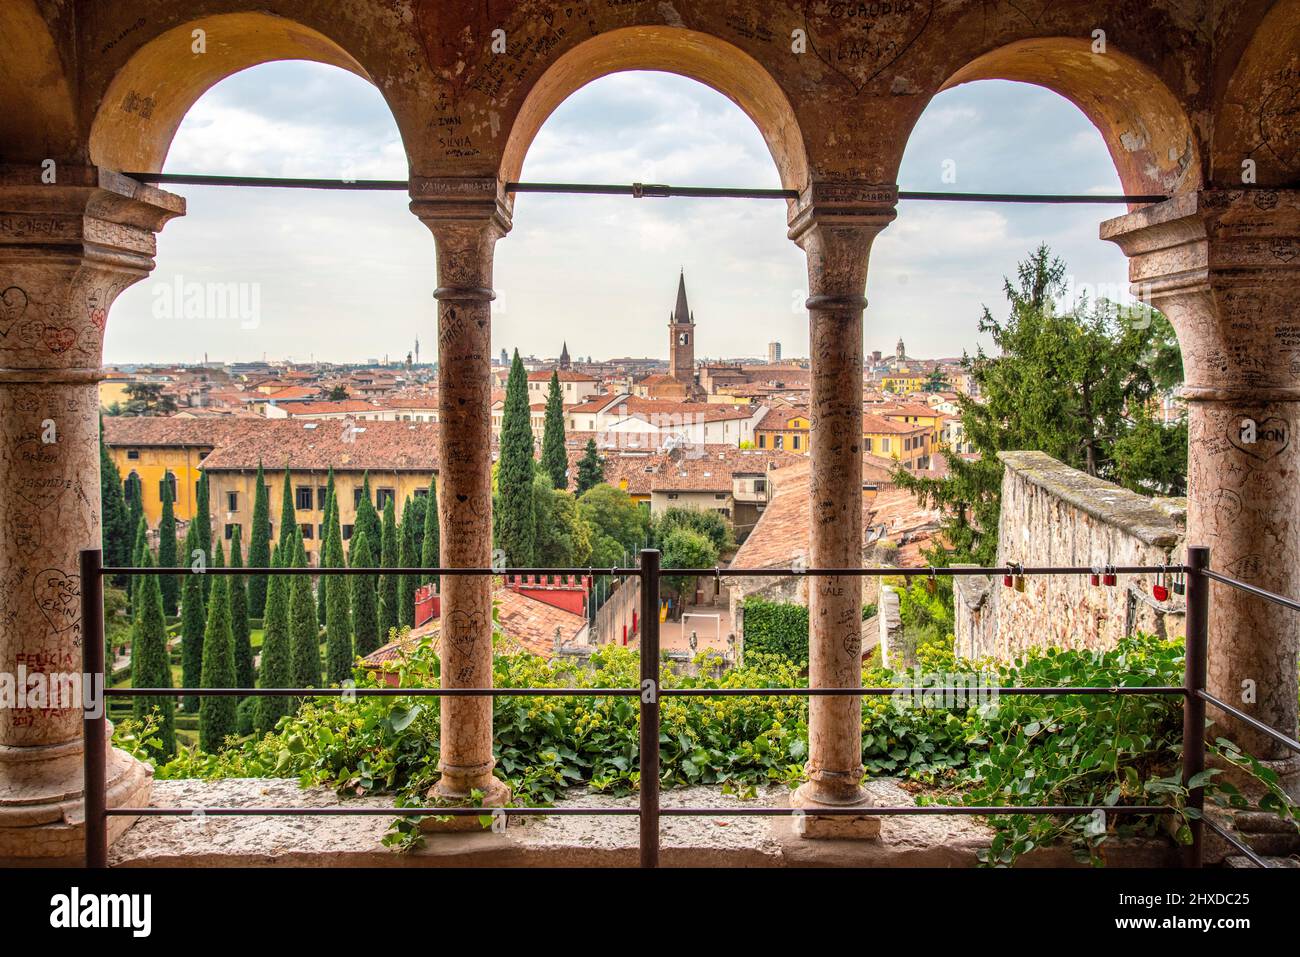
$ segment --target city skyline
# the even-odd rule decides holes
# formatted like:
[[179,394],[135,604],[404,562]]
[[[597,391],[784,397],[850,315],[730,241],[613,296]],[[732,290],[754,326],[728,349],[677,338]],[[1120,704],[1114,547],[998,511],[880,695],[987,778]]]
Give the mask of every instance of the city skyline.
[[[106,334],[106,364],[261,360],[360,362],[381,355],[402,359],[418,336],[426,345],[422,360],[436,359],[432,290],[436,283],[432,239],[397,194],[182,187],[190,211],[160,234],[157,270],[116,302]],[[691,277],[700,357],[764,356],[768,341],[779,341],[787,358],[808,354],[804,254],[786,238],[784,203],[759,200],[669,200],[529,195],[516,202],[513,232],[497,244],[493,345],[547,357],[565,337],[581,355],[662,355],[661,326],[680,267]],[[897,220],[876,241],[868,284],[867,353],[906,334],[917,356],[951,357],[987,344],[975,326],[983,305],[1000,314],[1002,280],[1039,240],[1051,243],[1080,281],[1114,296],[1126,289],[1126,264],[1121,251],[1097,239],[1097,223],[1123,207],[1044,207],[904,202]],[[777,173],[755,126],[735,105],[707,87],[674,75],[634,73],[609,76],[577,91],[545,123],[524,165],[524,179],[777,187]],[[264,64],[217,85],[196,104],[178,130],[165,170],[238,174],[403,178],[406,159],[379,93],[359,78],[315,63]],[[898,180],[905,189],[1119,192],[1118,180],[1098,131],[1066,100],[1038,88],[999,82],[954,89],[938,96],[913,131]],[[184,290],[228,287],[237,309],[185,321]],[[1028,142],[1017,134],[1028,123],[1042,133]]]

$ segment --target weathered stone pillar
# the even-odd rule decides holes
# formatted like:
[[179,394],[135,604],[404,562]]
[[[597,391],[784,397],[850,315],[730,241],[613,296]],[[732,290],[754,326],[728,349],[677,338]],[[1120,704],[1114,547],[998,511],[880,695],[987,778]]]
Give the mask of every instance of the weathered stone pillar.
[[[1117,242],[1129,257],[1134,293],[1166,314],[1177,330],[1182,348],[1189,419],[1188,542],[1209,546],[1211,567],[1269,591],[1300,597],[1300,448],[1293,434],[1300,409],[1300,191],[1214,190],[1182,195],[1102,224],[1101,237]],[[1218,583],[1210,592],[1209,691],[1265,723],[1293,736],[1297,729],[1297,655],[1300,650],[1300,615]],[[1210,707],[1215,736],[1228,736],[1247,751],[1272,764],[1295,793],[1300,782],[1300,760],[1261,734]]]
[[[863,328],[867,266],[872,240],[895,217],[896,187],[861,184],[815,182],[805,191],[791,217],[790,237],[804,249],[808,257],[811,367],[812,371],[810,419],[811,466],[809,566],[852,568],[862,566],[862,500],[861,495]],[[810,698],[808,782],[797,791],[791,802],[811,813],[800,821],[803,836],[877,837],[879,818],[844,816],[818,818],[810,814],[819,806],[870,806],[861,782],[861,700],[859,696]],[[809,682],[811,687],[861,687],[861,577],[832,576],[809,582]]]
[[[0,530],[0,668],[12,692],[25,683],[27,698],[0,706],[0,863],[32,861],[78,863],[84,850],[82,701],[32,698],[31,690],[42,686],[51,692],[53,675],[79,675],[82,670],[79,550],[101,545],[97,391],[106,318],[115,296],[154,268],[155,235],[170,218],[184,213],[184,199],[109,172],[85,167],[52,167],[43,183],[40,166],[0,166]],[[120,751],[109,750],[108,806],[147,804],[151,781],[148,768]],[[131,819],[111,818],[110,839],[129,827]]]
[[[439,403],[438,500],[442,533],[440,563],[445,567],[489,567],[492,563],[491,424],[491,317],[493,252],[496,241],[510,229],[509,211],[501,200],[496,179],[439,177],[413,180],[411,209],[433,232],[437,246]],[[441,800],[462,801],[475,789],[484,793],[483,806],[502,806],[510,800],[509,788],[493,776],[493,701],[487,697],[449,697],[442,700],[440,721],[441,777],[430,795]],[[441,581],[441,678],[443,688],[492,686],[492,624],[491,579],[486,576],[442,576]],[[437,829],[479,829],[478,819],[466,816],[442,824],[429,820],[425,825]]]

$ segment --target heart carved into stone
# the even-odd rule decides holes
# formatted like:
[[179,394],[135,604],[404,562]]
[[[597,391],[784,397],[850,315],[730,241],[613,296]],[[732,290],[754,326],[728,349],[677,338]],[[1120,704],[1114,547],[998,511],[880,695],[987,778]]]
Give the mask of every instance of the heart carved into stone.
[[444,626],[448,642],[461,653],[468,653],[485,630],[485,621],[482,615],[478,613],[471,614],[457,609],[448,615]]
[[1229,441],[1235,448],[1260,461],[1268,461],[1280,455],[1289,445],[1289,425],[1284,419],[1275,416],[1260,420],[1245,418],[1238,419],[1229,427],[1228,436]]
[[33,583],[33,590],[37,605],[46,619],[56,632],[66,631],[80,623],[80,576],[68,575],[57,569],[45,569],[36,576]]
[[859,93],[874,79],[895,63],[919,37],[930,23],[935,0],[903,0],[888,4],[839,3],[828,0],[804,0],[804,16],[809,44],[819,59],[853,86],[855,93]]

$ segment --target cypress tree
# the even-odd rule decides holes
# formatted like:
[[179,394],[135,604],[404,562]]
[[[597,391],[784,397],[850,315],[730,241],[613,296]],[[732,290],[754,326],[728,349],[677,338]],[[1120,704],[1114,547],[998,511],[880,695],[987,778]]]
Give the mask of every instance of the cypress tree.
[[[134,688],[173,688],[160,583],[158,574],[138,575],[142,580],[140,591],[141,609],[134,622],[131,652],[131,681]],[[133,701],[133,715],[140,719],[153,712],[159,719],[158,737],[161,744],[148,750],[156,760],[165,761],[175,753],[175,700],[170,697],[135,697]],[[153,568],[152,561],[146,551],[142,567]]]
[[[328,582],[326,617],[326,664],[327,680],[332,683],[341,683],[351,677],[353,662],[353,649],[350,592],[347,579],[343,577],[322,576],[322,582]],[[322,554],[323,567],[346,568],[339,521],[337,502],[334,501]]]
[[[310,574],[293,575],[290,589],[289,618],[293,665],[293,683],[299,687],[320,687],[322,673],[319,646],[319,626],[312,594]],[[301,538],[296,538],[293,552],[293,568],[307,568],[306,554]]]
[[[228,581],[226,576],[212,576],[203,648],[201,682],[202,688],[228,688],[234,686],[235,674],[234,650],[230,616]],[[199,732],[200,748],[205,752],[214,753],[222,749],[227,736],[236,734],[237,728],[236,715],[237,699],[233,697],[202,697],[199,712]],[[213,559],[213,568],[219,568],[225,563],[222,548],[219,541]]]
[[[420,567],[423,553],[422,546],[428,501],[427,493],[408,496],[403,514],[403,523],[411,521],[414,544],[414,567]],[[412,590],[420,584],[420,578],[412,579]]]
[[[399,567],[414,567],[418,565],[415,538],[415,516],[411,514],[411,500],[409,496],[404,506],[404,519],[401,525],[398,563]],[[397,605],[399,626],[414,627],[414,594],[415,582],[407,576],[393,576],[397,579],[398,597]]]
[[[424,531],[421,552],[421,565],[426,568],[440,567],[440,522],[438,511],[436,480],[431,477],[426,503]],[[431,574],[420,578],[421,584],[434,583],[436,576]]]
[[531,428],[526,375],[522,362],[516,349],[508,381],[501,429],[498,486],[500,504],[497,526],[500,547],[505,551],[507,564],[518,567],[529,566],[534,563],[535,527],[532,486],[534,474],[533,439]]
[[[196,513],[192,523],[198,527],[199,548],[201,548],[206,562],[212,564],[213,560],[212,547],[212,528],[210,506],[209,481],[206,472],[201,472],[196,494]],[[201,581],[205,601],[209,601],[212,579],[205,576]]]
[[[280,688],[292,686],[294,677],[292,646],[289,623],[289,596],[290,578],[269,575],[264,618],[264,631],[259,672],[259,688]],[[260,735],[273,730],[279,719],[292,713],[292,700],[286,696],[258,697],[255,727]],[[281,567],[285,553],[277,547],[270,567]]]
[[585,449],[584,456],[578,461],[575,495],[580,496],[594,486],[600,484],[604,481],[603,464],[600,459],[594,439],[589,438]]
[[101,415],[99,432],[100,452],[100,481],[103,563],[107,565],[122,567],[130,564],[132,539],[136,527],[130,521],[123,490],[121,475],[104,442],[103,431],[103,420]]
[[368,471],[363,476],[362,494],[356,505],[354,524],[354,537],[362,530],[366,531],[372,549],[377,549],[381,538],[382,530],[380,518],[374,506]]
[[[233,576],[228,579],[228,586],[236,687],[249,688],[254,687],[254,668],[246,580],[243,576]],[[232,538],[230,568],[243,568],[240,528],[235,527]]]
[[[385,573],[379,576],[378,612],[381,642],[388,642],[391,629],[399,626],[398,603],[399,589],[396,575]],[[399,547],[398,532],[395,516],[394,499],[390,497],[385,504],[381,537],[380,567],[387,568],[397,565]]]
[[[182,576],[181,618],[182,622],[182,686],[192,688],[200,686],[206,616],[202,584],[204,576],[192,574]],[[199,547],[197,526],[191,521],[187,534],[185,549],[187,560]],[[183,698],[182,707],[186,712],[193,713],[199,709],[199,698],[191,695]]]
[[[377,578],[371,574],[352,577],[352,612],[355,634],[355,653],[363,658],[381,646],[377,601]],[[349,555],[351,568],[376,568],[373,550],[367,532],[363,529],[354,534]]]
[[144,518],[144,512],[142,498],[142,483],[138,476],[132,476],[126,482],[125,498],[128,514],[129,526],[132,536],[132,555],[133,561],[138,556],[135,550],[136,538],[139,524]]
[[[270,567],[270,545],[269,500],[262,463],[259,458],[256,482],[248,558],[248,566],[252,568]],[[260,618],[264,616],[268,585],[268,576],[260,575],[247,578],[249,615],[254,618]]]
[[[147,524],[144,516],[141,512],[136,520],[133,543],[131,566],[137,568],[144,567],[144,558],[149,552],[147,538]],[[145,576],[137,574],[131,577],[130,598],[132,619],[137,616],[140,605],[140,595],[141,585]]]
[[[172,473],[168,472],[164,477],[161,494],[162,498],[162,510],[159,525],[158,567],[172,568],[177,566],[177,536],[172,485],[167,479]],[[180,579],[173,575],[158,576],[165,616],[173,616],[177,615],[180,586]]]
[[[283,561],[292,551],[286,552],[286,547],[292,549],[292,544],[298,529],[296,518],[295,505],[291,486],[289,465],[286,461],[284,475],[278,544]],[[285,561],[286,566],[291,563]]]
[[542,444],[541,465],[542,469],[549,477],[554,489],[567,489],[567,455],[565,447],[565,433],[562,395],[557,371],[553,371],[546,406]]
[[[326,542],[331,524],[332,515],[336,510],[334,471],[332,465],[328,471],[326,499],[320,536],[320,564],[324,568]],[[318,621],[325,622],[327,618],[327,599],[329,587],[332,580],[330,576],[317,576],[317,607]]]

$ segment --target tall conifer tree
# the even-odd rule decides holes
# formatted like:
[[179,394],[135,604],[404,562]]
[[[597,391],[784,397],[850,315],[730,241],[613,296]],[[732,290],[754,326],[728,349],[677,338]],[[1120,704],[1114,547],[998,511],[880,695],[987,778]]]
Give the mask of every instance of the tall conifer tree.
[[[231,576],[229,580],[229,599],[236,686],[242,688],[254,687],[254,656],[252,651],[246,579],[242,576]],[[231,568],[243,568],[240,528],[236,525],[232,537],[230,564]]]
[[[379,579],[379,618],[381,643],[389,640],[390,631],[399,625],[398,610],[398,576],[384,572]],[[400,545],[395,515],[394,499],[390,497],[385,503],[381,539],[381,550],[380,567],[393,567],[397,564]]]
[[[377,601],[378,592],[377,575],[358,575],[349,579],[352,584],[352,612],[355,635],[355,653],[363,658],[381,646]],[[353,568],[376,568],[374,553],[368,535],[364,529],[356,532],[351,543],[350,561]]]
[[[207,616],[205,606],[202,583],[205,575],[187,574],[182,577],[181,619],[182,625],[182,686],[192,688],[200,686],[204,637]],[[193,552],[200,549],[197,526],[191,521],[187,534],[185,549],[187,564],[192,561]],[[199,710],[199,697],[187,696],[182,699],[182,707],[186,712],[193,713]]]
[[516,349],[508,381],[502,423],[498,480],[499,509],[495,517],[499,546],[504,550],[507,564],[518,567],[529,566],[534,563],[535,523],[532,488],[535,469],[533,454],[534,445],[530,419],[531,415],[527,394],[527,377],[521,360]]
[[[440,522],[438,510],[436,479],[431,478],[427,496],[424,531],[422,543],[421,565],[426,568],[440,568]],[[431,574],[420,579],[422,584],[434,583],[437,576]]]
[[549,477],[554,489],[567,489],[567,471],[568,465],[565,438],[563,403],[558,371],[553,371],[546,405],[541,460],[541,468]]
[[[292,581],[282,574],[268,577],[267,599],[263,617],[264,629],[258,684],[260,688],[281,688],[293,686],[294,675],[289,613],[289,589]],[[292,713],[292,699],[286,696],[258,697],[255,725],[259,734],[274,730],[279,719]],[[286,553],[277,547],[269,567],[281,567]]]
[[[140,591],[141,609],[134,622],[131,652],[131,681],[134,688],[173,688],[160,582],[157,574],[141,575],[142,583]],[[148,748],[155,760],[166,761],[175,753],[175,703],[172,697],[141,697],[133,698],[133,713],[136,718],[142,718],[151,713],[155,714],[159,723],[157,735],[160,745]],[[142,568],[153,568],[151,558],[146,551]]]
[[[234,688],[235,671],[233,638],[229,613],[229,580],[224,576],[213,574],[204,639],[200,686],[204,688]],[[199,726],[200,748],[205,752],[214,753],[222,749],[226,738],[237,731],[236,711],[237,698],[224,696],[206,696],[201,699],[199,711]],[[224,563],[223,549],[219,540],[213,558],[213,568],[220,568]]]
[[[171,481],[172,473],[167,472],[162,483],[162,511],[158,529],[159,541],[157,566],[161,567],[172,568],[177,566],[177,532],[174,507],[174,495]],[[173,575],[158,575],[165,616],[173,616],[177,615],[181,579]]]
[[[250,568],[270,568],[270,540],[269,497],[262,463],[259,459],[255,488],[249,549],[247,562]],[[264,615],[269,576],[259,575],[247,578],[249,614],[254,618],[262,618]]]

